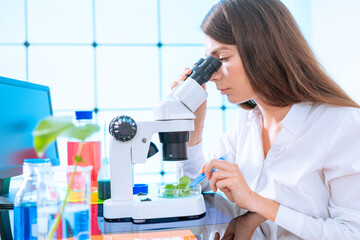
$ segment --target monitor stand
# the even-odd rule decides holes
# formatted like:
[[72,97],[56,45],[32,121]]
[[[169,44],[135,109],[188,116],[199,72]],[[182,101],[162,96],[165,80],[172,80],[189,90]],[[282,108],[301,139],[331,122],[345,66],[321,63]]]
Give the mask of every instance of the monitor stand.
[[16,193],[15,191],[9,191],[10,186],[10,182],[11,178],[6,178],[4,179],[0,179],[0,209],[13,209],[14,200]]

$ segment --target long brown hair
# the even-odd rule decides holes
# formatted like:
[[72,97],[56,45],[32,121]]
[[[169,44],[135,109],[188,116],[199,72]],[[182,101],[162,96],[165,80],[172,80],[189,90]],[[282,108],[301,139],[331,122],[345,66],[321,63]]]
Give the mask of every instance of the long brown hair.
[[[317,60],[288,9],[278,0],[223,0],[213,6],[206,16],[201,26],[204,33],[215,40],[225,44],[236,45],[242,60],[244,68],[249,79],[250,83],[258,98],[266,104],[274,106],[286,106],[290,104],[307,101],[312,102],[321,102],[341,106],[360,107],[357,103],[348,96],[325,72]],[[251,109],[257,105],[252,101],[239,104],[242,108]]]

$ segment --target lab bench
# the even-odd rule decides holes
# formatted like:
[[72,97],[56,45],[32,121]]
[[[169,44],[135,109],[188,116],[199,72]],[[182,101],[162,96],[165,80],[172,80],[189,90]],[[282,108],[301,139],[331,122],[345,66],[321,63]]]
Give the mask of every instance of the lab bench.
[[[103,204],[91,204],[91,239],[180,239],[188,239],[186,240],[198,239],[202,240],[214,239],[216,232],[218,232],[222,238],[225,232],[233,231],[236,227],[237,219],[247,214],[245,210],[239,208],[233,203],[228,200],[223,194],[215,193],[204,193],[206,212],[204,216],[199,219],[152,223],[140,224],[129,221],[117,222],[113,222],[105,221],[103,217]],[[0,239],[4,239],[9,240],[13,239],[13,228],[14,220],[13,210],[0,210]]]

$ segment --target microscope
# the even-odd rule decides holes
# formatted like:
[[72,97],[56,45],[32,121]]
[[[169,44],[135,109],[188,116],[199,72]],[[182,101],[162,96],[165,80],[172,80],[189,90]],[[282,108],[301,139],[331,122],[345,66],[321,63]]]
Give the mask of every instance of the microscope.
[[154,107],[154,121],[147,121],[137,122],[129,116],[116,116],[109,125],[109,131],[112,136],[110,140],[111,198],[104,201],[103,210],[105,221],[118,221],[131,220],[135,223],[153,222],[200,218],[205,215],[205,206],[202,194],[187,197],[175,198],[164,198],[160,196],[143,196],[133,195],[133,164],[145,163],[146,159],[158,152],[155,144],[151,142],[152,135],[158,132],[162,146],[163,160],[170,161],[180,161],[187,160],[187,143],[189,139],[190,132],[194,130],[195,111],[206,99],[208,94],[202,87],[221,66],[221,61],[209,55],[206,59],[200,59],[194,66],[191,73],[186,80],[178,84],[164,101]]

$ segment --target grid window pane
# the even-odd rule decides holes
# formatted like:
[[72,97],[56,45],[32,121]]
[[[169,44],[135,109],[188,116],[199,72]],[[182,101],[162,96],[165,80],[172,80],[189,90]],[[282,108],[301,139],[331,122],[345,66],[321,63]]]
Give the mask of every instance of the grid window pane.
[[26,80],[26,50],[25,46],[14,46],[0,45],[0,76],[22,80]]
[[24,43],[25,41],[25,0],[0,0],[0,43]]
[[100,108],[144,108],[148,107],[153,108],[159,100],[159,82],[158,47],[98,47],[97,49],[97,68],[98,90],[98,102]]
[[163,43],[203,43],[203,36],[200,27],[202,20],[213,4],[219,1],[217,0],[180,0],[182,1],[174,0],[160,0],[161,6],[160,4],[161,13],[160,11],[161,27],[161,39]]
[[93,10],[92,1],[88,0],[75,0],[77,1],[69,0],[55,1],[43,0],[38,0],[34,1],[27,1],[28,21],[28,39],[30,43],[90,43],[94,41],[93,36]]
[[121,1],[113,0],[102,0],[96,2],[96,41],[99,43],[146,43],[146,44],[158,42],[157,3],[157,0],[125,0]]
[[88,109],[92,110],[94,107],[94,64],[93,53],[94,51],[92,47],[88,47],[58,46],[29,46],[29,81],[50,86],[54,111],[55,110],[66,109],[74,109],[78,110],[83,109],[87,110]]

